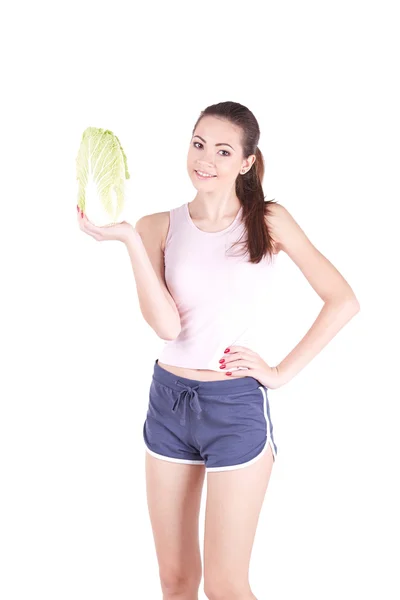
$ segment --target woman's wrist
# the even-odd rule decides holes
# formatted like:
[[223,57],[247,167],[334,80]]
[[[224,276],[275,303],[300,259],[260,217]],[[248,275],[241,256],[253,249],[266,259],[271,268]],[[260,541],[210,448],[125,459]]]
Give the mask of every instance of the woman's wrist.
[[137,243],[142,241],[140,234],[138,232],[135,228],[136,227],[131,226],[131,229],[127,235],[125,240],[124,241],[124,242],[127,246],[136,244]]

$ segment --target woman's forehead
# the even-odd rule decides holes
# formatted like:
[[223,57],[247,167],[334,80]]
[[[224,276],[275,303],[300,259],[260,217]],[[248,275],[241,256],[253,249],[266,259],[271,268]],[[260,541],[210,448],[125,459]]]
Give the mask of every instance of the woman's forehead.
[[[198,135],[211,141],[215,140],[218,143],[237,143],[240,138],[240,130],[227,120],[214,118],[209,116],[204,116],[198,124],[194,132],[194,135]],[[225,135],[224,139],[221,138]]]

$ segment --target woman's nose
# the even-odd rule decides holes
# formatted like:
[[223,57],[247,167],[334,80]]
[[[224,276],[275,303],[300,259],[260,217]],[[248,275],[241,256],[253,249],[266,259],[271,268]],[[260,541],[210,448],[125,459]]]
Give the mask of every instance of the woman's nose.
[[205,168],[214,168],[215,157],[214,156],[212,151],[210,150],[203,150],[201,158],[202,158],[202,162],[198,163],[199,165],[204,167]]
[[213,160],[209,159],[208,160],[207,157],[204,159],[204,163],[202,163],[200,164],[200,168],[203,167],[203,169],[207,170],[208,169],[213,169],[215,168]]

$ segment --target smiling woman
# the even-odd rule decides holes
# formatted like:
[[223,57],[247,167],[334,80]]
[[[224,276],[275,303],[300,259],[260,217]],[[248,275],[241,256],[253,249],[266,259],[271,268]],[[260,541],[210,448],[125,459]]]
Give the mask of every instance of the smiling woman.
[[[187,171],[197,193],[194,199],[170,210],[141,217],[132,231],[123,224],[109,228],[96,228],[81,215],[80,227],[96,239],[119,239],[125,242],[131,259],[142,315],[165,344],[154,363],[143,435],[145,453],[147,499],[159,564],[159,573],[164,597],[197,597],[202,571],[199,541],[198,521],[204,476],[208,476],[204,546],[204,588],[208,598],[253,598],[248,579],[250,558],[260,512],[274,463],[278,455],[269,392],[285,384],[309,363],[358,310],[358,303],[349,285],[335,268],[313,245],[287,210],[273,201],[265,201],[262,185],[265,164],[258,144],[260,133],[257,121],[249,108],[234,102],[223,102],[210,106],[202,112],[193,129],[187,157]],[[278,251],[286,252],[323,300],[324,306],[309,331],[279,365],[271,366],[259,354],[265,343],[268,322],[264,304],[272,285]]]
[[[285,208],[275,203],[265,201],[262,186],[264,166],[261,152],[258,147],[259,131],[255,116],[245,107],[231,101],[207,107],[195,125],[187,159],[188,174],[198,193],[192,202],[182,204],[159,216],[162,223],[162,257],[156,263],[179,311],[181,327],[179,335],[166,343],[155,363],[143,436],[147,452],[146,463],[147,497],[159,562],[161,583],[166,596],[181,595],[196,597],[202,571],[197,526],[204,471],[208,474],[204,553],[204,589],[208,598],[253,597],[248,580],[249,564],[258,519],[277,451],[274,437],[268,391],[284,384],[305,366],[357,311],[357,303],[350,287],[329,261],[318,252]],[[286,251],[326,303],[311,329],[280,365],[270,367],[256,351],[257,345],[266,332],[259,325],[265,321],[264,299],[270,289],[276,256],[280,250]],[[182,555],[190,556],[189,566],[182,561]],[[182,503],[188,518],[182,520]],[[236,251],[241,243],[245,254]],[[171,521],[175,534],[171,537]]]

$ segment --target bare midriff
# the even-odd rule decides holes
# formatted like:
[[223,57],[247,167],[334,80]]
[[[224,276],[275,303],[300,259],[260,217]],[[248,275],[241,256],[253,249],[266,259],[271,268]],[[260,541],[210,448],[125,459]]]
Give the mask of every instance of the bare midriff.
[[164,369],[180,377],[202,381],[213,381],[225,379],[230,378],[225,373],[226,369],[221,369],[221,373],[212,370],[200,369],[191,369],[169,365],[159,361],[157,364]]

